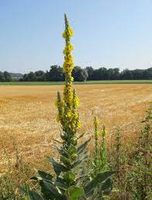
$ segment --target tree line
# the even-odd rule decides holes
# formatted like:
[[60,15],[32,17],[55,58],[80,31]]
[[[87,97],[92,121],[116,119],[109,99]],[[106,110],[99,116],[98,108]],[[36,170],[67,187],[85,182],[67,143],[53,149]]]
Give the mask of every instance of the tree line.
[[0,81],[3,82],[7,82],[12,81],[12,78],[10,73],[6,71],[2,72],[0,70]]
[[[152,79],[152,68],[144,69],[137,69],[133,70],[125,69],[121,72],[119,68],[109,68],[101,67],[97,69],[95,69],[92,67],[81,68],[80,66],[75,66],[73,73],[74,81],[78,81],[95,80],[148,80]],[[15,79],[18,81],[64,81],[64,75],[63,68],[57,65],[52,65],[49,70],[45,71],[39,70],[40,71],[31,72],[24,74],[19,78]],[[4,72],[0,72],[0,81],[11,81],[14,79],[11,75],[11,74],[6,71]]]

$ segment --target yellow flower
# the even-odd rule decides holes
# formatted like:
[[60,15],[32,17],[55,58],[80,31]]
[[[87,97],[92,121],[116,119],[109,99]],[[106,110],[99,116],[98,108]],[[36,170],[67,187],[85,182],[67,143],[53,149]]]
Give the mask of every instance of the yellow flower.
[[65,44],[66,44],[63,52],[64,56],[63,71],[64,69],[65,77],[65,84],[63,94],[63,98],[62,100],[60,94],[58,94],[58,96],[56,104],[58,108],[58,119],[60,122],[64,131],[64,132],[68,133],[69,132],[75,134],[78,128],[80,127],[79,116],[77,109],[77,108],[79,104],[79,100],[75,92],[75,90],[73,90],[72,85],[73,80],[74,80],[72,76],[72,71],[74,67],[74,63],[72,53],[73,47],[71,43],[70,44],[70,39],[73,35],[73,31],[69,24],[69,23],[66,17],[65,18],[65,30],[63,34],[63,36],[65,39]]

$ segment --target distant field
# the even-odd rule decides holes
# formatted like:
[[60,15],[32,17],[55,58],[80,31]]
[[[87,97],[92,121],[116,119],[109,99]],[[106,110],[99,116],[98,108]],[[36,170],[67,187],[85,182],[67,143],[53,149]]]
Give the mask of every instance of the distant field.
[[[152,80],[111,80],[109,81],[94,81],[78,82],[73,83],[75,84],[152,84]],[[63,85],[64,82],[0,82],[0,85],[31,85],[29,86],[34,85]]]
[[[37,82],[27,83],[20,82],[18,83],[9,83],[16,85],[15,87],[11,85],[0,86],[0,170],[2,172],[8,162],[8,156],[11,161],[15,161],[15,152],[13,142],[19,149],[20,155],[28,162],[33,163],[34,166],[39,168],[43,162],[41,162],[45,155],[53,155],[57,152],[54,147],[55,143],[53,139],[58,139],[60,132],[60,127],[56,120],[57,110],[56,112],[55,101],[57,91],[62,91],[63,87],[62,85],[54,85],[57,83],[50,83],[46,82],[36,83]],[[108,81],[104,82],[100,81],[101,82],[86,82],[90,84],[79,85],[75,85],[80,101],[80,116],[82,124],[81,131],[86,133],[84,137],[85,138],[92,136],[93,128],[93,116],[98,116],[102,124],[106,124],[107,134],[109,138],[117,126],[123,131],[123,134],[126,139],[126,145],[128,140],[132,140],[134,138],[134,134],[138,131],[140,123],[150,102],[152,101],[152,85],[145,81],[141,81],[138,83],[148,83],[146,84],[131,84],[132,82],[128,81],[129,84],[119,84],[128,82],[124,81]],[[91,84],[92,83],[103,83],[101,84]],[[110,84],[112,83],[120,83],[118,84]],[[24,84],[21,86],[16,84]]]

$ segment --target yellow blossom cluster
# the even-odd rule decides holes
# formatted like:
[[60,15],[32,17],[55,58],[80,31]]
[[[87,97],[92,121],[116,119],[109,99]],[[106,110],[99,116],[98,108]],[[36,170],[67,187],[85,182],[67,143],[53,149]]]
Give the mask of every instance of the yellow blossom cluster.
[[[73,36],[73,30],[69,25],[67,28],[63,33],[63,38],[67,39],[66,40]],[[68,24],[68,21],[67,22]]]
[[63,67],[65,75],[65,83],[63,95],[63,99],[61,98],[60,93],[58,93],[57,100],[56,104],[58,109],[58,116],[57,118],[58,120],[61,124],[64,132],[70,135],[75,135],[76,132],[79,127],[80,127],[79,116],[77,109],[78,105],[79,105],[79,101],[75,91],[72,86],[73,79],[72,74],[72,73],[74,66],[73,58],[71,53],[73,49],[73,47],[71,43],[70,42],[70,38],[72,37],[73,33],[73,31],[68,22],[66,15],[65,16],[65,30],[63,34],[63,36],[65,40],[65,47],[63,52],[64,54],[64,62]]
[[64,49],[63,53],[66,55],[67,53],[72,51],[74,49],[72,45],[73,44],[68,44]]

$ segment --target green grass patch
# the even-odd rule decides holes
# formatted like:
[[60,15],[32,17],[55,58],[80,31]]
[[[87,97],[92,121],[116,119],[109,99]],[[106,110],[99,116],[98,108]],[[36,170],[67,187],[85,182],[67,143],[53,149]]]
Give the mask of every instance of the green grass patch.
[[[78,82],[74,82],[74,84],[152,84],[152,80],[106,80],[108,81],[104,80],[106,81],[94,81]],[[28,86],[28,85],[31,86],[38,86],[36,85],[40,86],[47,85],[45,86],[50,85],[62,85],[65,83],[63,82],[0,82],[0,85],[9,85],[20,86],[18,85],[25,86],[23,85]]]

